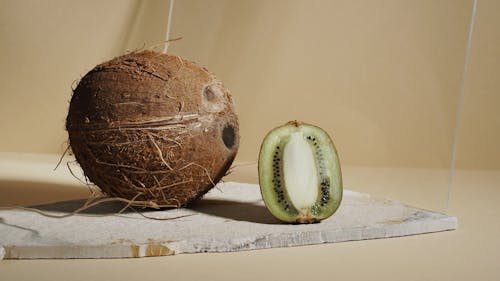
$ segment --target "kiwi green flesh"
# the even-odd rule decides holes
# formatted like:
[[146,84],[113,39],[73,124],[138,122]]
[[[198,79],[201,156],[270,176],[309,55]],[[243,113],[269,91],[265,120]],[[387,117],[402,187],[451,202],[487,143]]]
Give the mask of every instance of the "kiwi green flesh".
[[270,212],[277,218],[285,222],[308,223],[317,222],[329,217],[336,211],[340,204],[342,197],[342,182],[340,166],[338,156],[334,145],[328,134],[320,128],[312,125],[292,122],[271,131],[264,139],[259,156],[259,179],[262,196],[265,203]]

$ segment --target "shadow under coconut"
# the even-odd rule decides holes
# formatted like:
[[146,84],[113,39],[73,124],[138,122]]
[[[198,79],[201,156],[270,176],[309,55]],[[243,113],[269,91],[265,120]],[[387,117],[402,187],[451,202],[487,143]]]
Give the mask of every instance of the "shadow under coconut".
[[85,198],[91,195],[88,188],[80,185],[65,184],[50,182],[38,182],[26,180],[18,180],[0,179],[0,206],[28,206],[46,204],[53,202],[57,202]]
[[[120,202],[103,202],[84,210],[78,212],[78,214],[95,215],[107,215],[118,214],[121,210],[121,214],[133,213],[137,212],[132,209],[133,208],[129,208],[122,210],[126,205],[126,203]],[[86,203],[88,199],[79,199],[75,200],[63,201],[53,203],[31,206],[29,207],[37,209],[41,211],[52,212],[68,213],[69,214],[74,212],[80,208]]]
[[[279,224],[282,223],[271,215],[265,206],[256,205],[250,202],[243,202],[227,200],[206,199],[202,199],[193,203],[188,209],[205,214],[234,220],[251,222],[265,224]],[[121,214],[126,214],[139,212],[152,215],[156,212],[169,210],[168,208],[159,210],[144,208],[137,209],[129,208],[122,210],[126,205],[124,202],[103,202],[103,203],[93,206],[78,213],[80,214],[91,215],[109,215],[118,214],[121,210]],[[77,200],[64,201],[46,204],[30,206],[41,211],[65,213],[71,213],[82,207],[88,199],[79,199]],[[171,210],[177,210],[174,208]]]
[[[84,206],[88,199],[89,193],[86,187],[75,185],[62,185],[58,183],[18,181],[0,179],[0,206],[27,206],[43,212],[55,212],[63,214],[70,214]],[[280,224],[281,222],[273,217],[264,205],[258,205],[252,202],[245,202],[217,199],[206,199],[200,198],[187,208],[204,214],[240,221],[246,221],[255,223],[270,224]],[[121,214],[129,214],[138,212],[148,215],[154,215],[158,210],[143,208],[129,208],[122,210],[126,205],[126,203],[120,202],[103,202],[80,212],[78,214],[93,215],[117,215],[121,210]],[[161,209],[162,212],[170,209]]]
[[253,203],[228,200],[206,199],[202,199],[195,202],[189,207],[194,211],[205,214],[240,221],[245,221],[264,224],[281,224],[281,222],[272,216],[265,206],[257,205]]

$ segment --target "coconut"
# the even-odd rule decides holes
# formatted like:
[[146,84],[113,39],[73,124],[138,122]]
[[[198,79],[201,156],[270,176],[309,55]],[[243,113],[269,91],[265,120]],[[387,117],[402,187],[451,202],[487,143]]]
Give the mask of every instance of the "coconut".
[[127,199],[135,206],[158,207],[184,206],[205,194],[224,176],[231,165],[239,146],[239,125],[231,94],[216,77],[204,68],[177,56],[148,51],[141,51],[120,56],[97,66],[81,79],[72,96],[66,123],[71,148],[86,177],[108,195]]

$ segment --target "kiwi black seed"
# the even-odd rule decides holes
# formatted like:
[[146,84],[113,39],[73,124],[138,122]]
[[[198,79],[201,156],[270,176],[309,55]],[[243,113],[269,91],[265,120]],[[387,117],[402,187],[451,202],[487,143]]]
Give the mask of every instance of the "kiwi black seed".
[[319,127],[295,121],[291,121],[284,125],[270,131],[263,141],[259,157],[259,179],[262,196],[265,203],[270,212],[277,218],[285,222],[300,223],[309,223],[318,222],[331,216],[339,208],[342,197],[342,178],[339,158],[335,147],[329,135]]

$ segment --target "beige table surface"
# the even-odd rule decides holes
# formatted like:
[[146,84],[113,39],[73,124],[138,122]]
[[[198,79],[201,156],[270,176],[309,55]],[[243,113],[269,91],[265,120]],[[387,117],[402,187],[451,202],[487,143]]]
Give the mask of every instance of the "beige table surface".
[[[447,172],[434,170],[355,167],[344,167],[344,180],[352,189],[377,195],[395,197],[409,203],[446,212],[459,218],[459,228],[455,231],[397,238],[362,241],[231,253],[190,254],[162,257],[133,259],[83,260],[0,260],[0,280],[107,280],[313,280],[320,278],[327,280],[500,280],[500,171],[456,171],[449,207],[445,210]],[[53,155],[23,155],[2,153],[0,157],[0,205],[13,204],[31,204],[86,197],[87,187],[78,186],[63,167],[52,173],[57,158]],[[256,183],[256,165],[238,166],[229,179]]]

